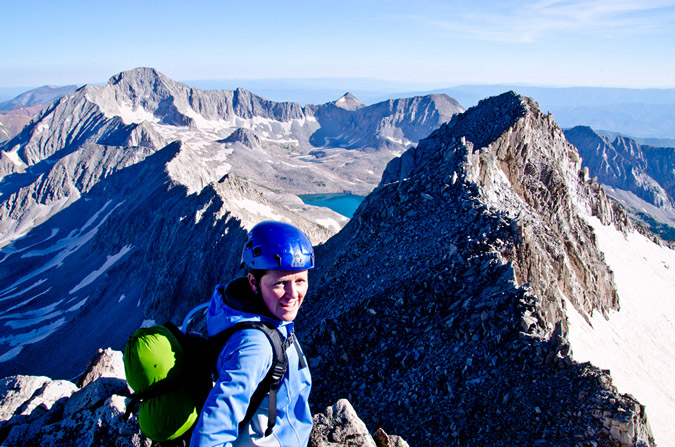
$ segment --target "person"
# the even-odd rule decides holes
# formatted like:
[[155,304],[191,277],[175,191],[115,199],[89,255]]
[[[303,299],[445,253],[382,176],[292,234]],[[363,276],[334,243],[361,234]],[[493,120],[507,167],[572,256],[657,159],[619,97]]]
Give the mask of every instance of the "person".
[[240,430],[239,425],[245,416],[253,393],[272,365],[273,349],[267,336],[261,330],[249,328],[236,331],[227,341],[218,358],[216,367],[218,378],[205,403],[192,433],[191,447],[232,446],[267,446],[294,447],[307,446],[312,428],[312,420],[308,400],[311,387],[311,378],[307,363],[293,332],[293,325],[308,288],[308,270],[314,267],[314,254],[312,245],[306,235],[296,227],[282,222],[266,221],[252,227],[242,251],[242,265],[248,268],[247,276],[234,279],[225,287],[217,286],[210,303],[207,316],[207,330],[210,338],[242,321],[260,321],[272,323],[287,342],[288,368],[278,389],[276,403],[276,421],[271,434],[266,434],[268,423],[269,396],[265,398],[248,424]]

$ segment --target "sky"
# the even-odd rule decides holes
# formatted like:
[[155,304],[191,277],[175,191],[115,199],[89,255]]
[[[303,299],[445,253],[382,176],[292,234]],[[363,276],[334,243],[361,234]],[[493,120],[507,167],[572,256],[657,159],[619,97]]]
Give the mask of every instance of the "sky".
[[177,81],[209,79],[347,78],[380,79],[440,88],[466,84],[512,83],[549,86],[675,87],[675,0],[506,0],[502,1],[416,0],[269,1],[265,0],[231,1],[182,1],[164,0],[97,2],[78,0],[0,0],[0,26],[4,35],[0,63],[0,87],[105,83],[111,75],[141,66],[152,67]]

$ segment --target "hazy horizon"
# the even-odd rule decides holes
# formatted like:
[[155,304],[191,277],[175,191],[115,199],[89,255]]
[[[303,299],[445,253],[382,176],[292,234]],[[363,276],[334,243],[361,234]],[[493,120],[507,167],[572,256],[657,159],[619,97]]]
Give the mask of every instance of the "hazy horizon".
[[138,67],[153,67],[175,80],[260,80],[295,78],[371,79],[444,88],[468,84],[520,84],[562,87],[573,86],[639,88],[675,88],[675,0],[568,0],[486,1],[467,3],[458,1],[422,0],[413,4],[397,0],[360,1],[348,0],[338,3],[320,3],[303,0],[287,4],[264,0],[256,2],[224,2],[204,0],[187,4],[173,0],[138,2],[121,0],[112,6],[75,0],[59,2],[37,1],[8,3],[3,7],[4,57],[0,63],[0,87],[35,87],[45,85],[76,85],[105,83],[111,75]]

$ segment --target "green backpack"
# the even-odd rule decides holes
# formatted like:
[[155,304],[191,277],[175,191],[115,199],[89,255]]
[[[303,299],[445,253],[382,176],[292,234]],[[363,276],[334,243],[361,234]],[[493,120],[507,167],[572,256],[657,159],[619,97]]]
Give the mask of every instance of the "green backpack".
[[[127,341],[124,356],[125,373],[128,384],[134,392],[130,397],[138,404],[138,419],[141,430],[151,440],[164,443],[188,437],[215,379],[217,358],[228,338],[236,331],[246,328],[255,328],[265,333],[273,348],[273,364],[251,399],[245,419],[239,423],[239,430],[246,426],[257,410],[264,397],[269,395],[268,435],[276,423],[276,391],[287,370],[286,348],[295,340],[293,333],[284,343],[279,332],[270,323],[256,322],[241,322],[213,338],[185,334],[170,322],[164,325],[138,329]],[[127,418],[136,407],[133,403],[127,406]]]

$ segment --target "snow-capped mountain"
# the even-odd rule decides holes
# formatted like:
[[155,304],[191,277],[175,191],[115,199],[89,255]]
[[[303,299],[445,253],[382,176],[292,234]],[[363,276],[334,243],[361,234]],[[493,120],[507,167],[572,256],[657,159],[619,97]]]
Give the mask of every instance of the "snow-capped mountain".
[[[317,245],[339,230],[347,219],[325,208],[306,206],[294,193],[351,191],[364,194],[374,188],[387,161],[462,109],[449,97],[415,98],[360,108],[336,117],[323,111],[336,108],[335,104],[302,107],[294,103],[274,103],[244,90],[203,92],[178,83],[152,69],[141,68],[113,76],[106,86],[84,86],[45,109],[18,135],[0,147],[0,317],[0,376],[20,372],[70,378],[99,347],[122,347],[128,335],[146,319],[179,321],[192,306],[208,298],[214,285],[238,273],[239,251],[247,228],[264,219],[286,220],[304,228]],[[370,130],[358,133],[363,146],[346,144],[340,133],[352,126]],[[317,147],[317,133],[330,136]]]

